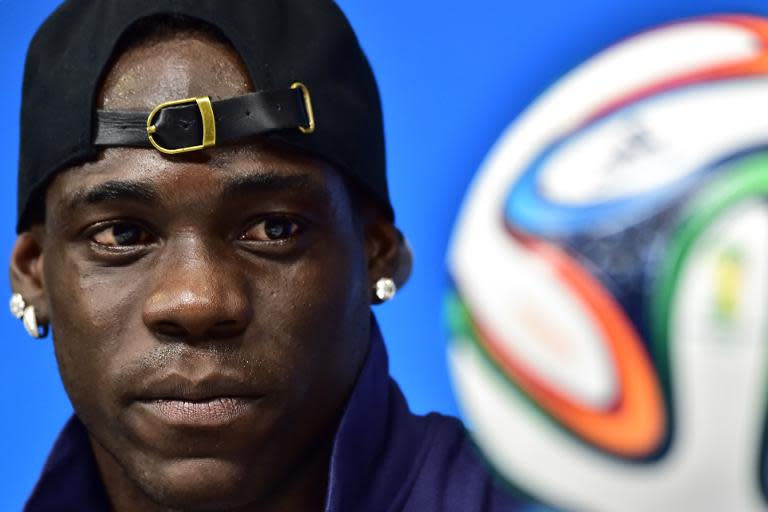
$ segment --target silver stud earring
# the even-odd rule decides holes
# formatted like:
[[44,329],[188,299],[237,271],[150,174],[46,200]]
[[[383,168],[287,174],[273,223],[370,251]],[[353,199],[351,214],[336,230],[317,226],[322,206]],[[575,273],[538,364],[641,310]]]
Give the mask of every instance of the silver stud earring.
[[382,277],[376,282],[375,287],[375,293],[377,298],[383,302],[391,300],[395,296],[397,289],[394,280],[388,277]]
[[14,293],[11,298],[9,304],[12,315],[18,319],[22,320],[25,329],[30,336],[36,339],[42,338],[46,336],[48,331],[47,325],[39,326],[37,320],[34,306],[26,304],[22,296],[18,293]]
[[26,309],[26,304],[21,294],[17,293],[13,293],[11,297],[9,304],[11,314],[20,321],[23,317],[25,307]]

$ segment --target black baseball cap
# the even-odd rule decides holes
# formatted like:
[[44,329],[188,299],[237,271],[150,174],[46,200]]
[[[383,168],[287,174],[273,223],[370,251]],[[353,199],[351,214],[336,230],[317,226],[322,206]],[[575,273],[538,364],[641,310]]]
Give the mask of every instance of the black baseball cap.
[[[67,0],[42,24],[29,47],[24,74],[21,113],[17,233],[27,229],[32,221],[40,218],[45,190],[53,176],[69,167],[96,158],[101,147],[114,146],[152,147],[165,152],[196,150],[254,135],[264,135],[326,159],[379,204],[390,219],[394,218],[387,187],[382,115],[378,90],[371,68],[346,18],[332,0]],[[123,35],[136,24],[165,16],[178,16],[199,21],[216,29],[236,49],[247,68],[256,92],[211,103],[207,98],[186,99],[183,103],[159,105],[152,113],[98,111],[95,98]]]

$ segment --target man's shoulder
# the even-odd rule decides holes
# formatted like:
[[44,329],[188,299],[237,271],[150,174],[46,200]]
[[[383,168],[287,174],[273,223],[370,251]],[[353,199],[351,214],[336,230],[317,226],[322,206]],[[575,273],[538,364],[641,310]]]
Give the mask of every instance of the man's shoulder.
[[386,451],[400,461],[399,467],[406,468],[408,474],[400,476],[403,484],[395,502],[400,502],[400,507],[395,506],[392,510],[421,511],[492,512],[517,510],[518,500],[495,474],[481,456],[463,423],[457,418],[434,412],[423,415],[413,414],[407,407],[395,383],[390,396],[393,401],[389,425],[390,433]]
[[460,419],[436,413],[417,415],[411,411],[398,385],[389,375],[384,344],[376,337],[336,432],[332,457],[326,512],[343,512],[348,510],[426,512],[494,512],[519,510],[516,498],[494,474],[480,456]]

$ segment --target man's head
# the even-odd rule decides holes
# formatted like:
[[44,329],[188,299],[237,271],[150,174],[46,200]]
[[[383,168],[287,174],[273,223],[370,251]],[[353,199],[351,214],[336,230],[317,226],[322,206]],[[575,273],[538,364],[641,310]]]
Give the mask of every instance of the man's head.
[[[201,510],[250,506],[309,505],[322,498],[328,453],[335,426],[367,351],[374,283],[381,277],[407,278],[408,254],[385,208],[348,172],[321,153],[295,147],[290,136],[256,137],[186,155],[166,156],[152,149],[117,147],[100,150],[95,159],[72,165],[48,176],[36,202],[44,209],[23,226],[11,258],[13,288],[35,307],[40,321],[51,325],[62,379],[78,416],[88,428],[100,470],[113,500]],[[148,111],[163,101],[206,95],[215,100],[243,95],[255,89],[253,75],[230,43],[204,24],[172,18],[147,20],[130,32],[106,67],[95,98],[97,108],[110,111]]]

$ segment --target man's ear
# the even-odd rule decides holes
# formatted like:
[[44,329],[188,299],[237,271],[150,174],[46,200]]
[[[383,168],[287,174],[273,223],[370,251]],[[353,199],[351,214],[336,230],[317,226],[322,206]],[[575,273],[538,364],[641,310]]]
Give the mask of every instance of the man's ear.
[[403,235],[387,218],[378,212],[368,214],[365,229],[365,238],[368,263],[369,288],[371,292],[372,303],[381,303],[374,293],[375,283],[382,278],[392,278],[398,290],[403,287],[410,276],[412,268],[412,255],[410,247]]
[[48,301],[45,286],[43,271],[42,229],[34,228],[19,234],[11,253],[10,262],[10,279],[13,292],[21,294],[26,304],[34,306],[37,319],[40,324],[47,324],[49,320]]

